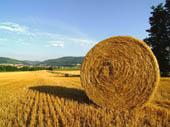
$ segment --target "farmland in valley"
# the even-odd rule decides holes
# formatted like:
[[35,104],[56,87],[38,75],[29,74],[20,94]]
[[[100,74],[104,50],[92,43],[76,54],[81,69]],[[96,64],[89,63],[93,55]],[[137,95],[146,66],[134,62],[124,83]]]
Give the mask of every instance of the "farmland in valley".
[[170,78],[161,78],[159,86],[155,94],[153,99],[149,101],[146,105],[137,111],[132,112],[128,111],[124,112],[120,112],[108,110],[104,108],[99,107],[89,100],[82,88],[80,81],[80,71],[35,71],[33,72],[20,72],[0,73],[0,127],[14,126],[15,127],[22,126],[20,127],[28,126],[35,127],[33,126],[44,127],[63,127],[61,126],[68,127],[115,127],[125,127],[123,126],[132,127],[145,127],[143,126],[152,127],[168,127],[170,124]]

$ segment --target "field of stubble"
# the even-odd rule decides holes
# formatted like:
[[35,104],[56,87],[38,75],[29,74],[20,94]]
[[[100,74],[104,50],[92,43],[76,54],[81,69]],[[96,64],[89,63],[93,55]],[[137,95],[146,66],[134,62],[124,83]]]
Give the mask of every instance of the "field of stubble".
[[113,111],[102,108],[97,106],[89,100],[82,88],[80,82],[79,71],[66,71],[56,72],[38,71],[33,72],[22,72],[0,73],[0,127],[54,127],[168,127],[170,124],[170,78],[161,78],[161,80],[157,91],[155,94],[154,99],[149,102],[143,107],[133,112],[128,111],[122,112]]

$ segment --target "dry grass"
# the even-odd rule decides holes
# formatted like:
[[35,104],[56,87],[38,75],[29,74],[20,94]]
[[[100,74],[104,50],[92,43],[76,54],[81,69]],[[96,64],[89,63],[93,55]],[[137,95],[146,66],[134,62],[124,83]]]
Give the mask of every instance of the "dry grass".
[[56,71],[56,72],[61,73],[67,74],[65,73],[75,75],[80,75],[80,71],[78,70],[73,70],[69,71],[64,70],[60,71]]
[[4,73],[0,73],[0,127],[24,127],[29,126],[48,127],[52,126],[57,127],[111,127],[168,127],[170,124],[170,78],[162,78],[157,91],[156,92],[153,99],[138,111],[134,112],[118,112],[99,107],[92,103],[87,97],[82,88],[80,84],[80,77],[65,77],[60,76],[56,73],[50,73],[46,71],[38,71],[34,72],[26,72]]
[[63,70],[59,71],[53,71],[50,73],[57,74],[57,76],[64,77],[80,77],[80,71],[78,70],[72,70],[70,71]]

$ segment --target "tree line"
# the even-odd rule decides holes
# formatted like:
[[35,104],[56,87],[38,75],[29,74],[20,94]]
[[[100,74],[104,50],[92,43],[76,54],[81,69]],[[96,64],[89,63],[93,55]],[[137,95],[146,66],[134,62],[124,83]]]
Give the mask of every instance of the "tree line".
[[9,66],[11,65],[7,66],[1,65],[0,68],[0,72],[7,72],[20,71],[30,71],[43,70],[51,70],[54,68],[50,67],[36,67],[24,66],[19,68],[15,66]]
[[170,76],[170,0],[166,0],[164,5],[162,3],[156,6],[152,6],[151,9],[152,9],[151,16],[149,19],[150,27],[148,30],[146,30],[148,33],[148,37],[143,40],[150,46],[158,61],[161,73],[161,76]]

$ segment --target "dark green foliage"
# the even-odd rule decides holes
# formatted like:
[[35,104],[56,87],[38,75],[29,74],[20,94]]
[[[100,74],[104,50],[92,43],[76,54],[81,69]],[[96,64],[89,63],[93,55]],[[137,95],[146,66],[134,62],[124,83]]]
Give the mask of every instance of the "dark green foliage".
[[23,71],[29,71],[30,69],[30,67],[26,66],[23,67],[18,69],[18,70]]
[[[143,40],[148,43],[149,46],[151,46],[152,50],[157,58],[161,72],[161,75],[164,76],[168,76],[168,74],[170,71],[170,37],[169,35],[170,33],[168,25],[169,20],[167,8],[166,10],[164,5],[163,7],[163,4],[159,4],[159,5],[155,7],[153,5],[152,10],[154,10],[150,13],[153,15],[149,18],[149,22],[151,26],[147,31],[149,33],[149,37]],[[168,7],[170,6],[168,5],[167,5]]]
[[14,71],[18,71],[18,68],[14,66],[0,66],[0,72],[8,72],[6,71],[10,72]]
[[170,40],[170,0],[166,0],[165,7],[165,9],[167,13],[167,25],[166,23],[167,26],[168,36],[169,42]]
[[20,71],[31,71],[42,70],[46,70],[49,68],[41,67],[36,67],[24,66],[20,68],[19,68],[15,66],[7,66],[1,65],[0,68],[0,72],[7,72]]

